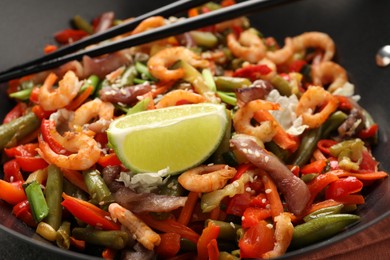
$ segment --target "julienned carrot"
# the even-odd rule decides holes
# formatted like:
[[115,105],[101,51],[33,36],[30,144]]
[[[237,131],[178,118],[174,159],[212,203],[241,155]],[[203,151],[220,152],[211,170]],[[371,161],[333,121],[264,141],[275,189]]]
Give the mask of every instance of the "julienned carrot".
[[323,208],[325,208],[335,206],[342,204],[341,202],[336,201],[332,199],[328,199],[317,203],[312,204],[311,206],[304,215],[307,215]]
[[63,169],[61,169],[65,178],[74,185],[84,191],[88,193],[88,190],[86,185],[84,179],[83,175],[79,172],[75,170]]
[[[210,259],[208,245],[213,242],[212,241],[212,240],[216,240],[218,236],[220,231],[220,227],[216,225],[211,221],[210,221],[207,226],[207,227],[203,229],[201,236],[200,235],[197,245],[198,260],[205,260]],[[210,252],[215,253],[213,249],[211,247]]]
[[327,172],[333,174],[339,177],[344,177],[353,176],[359,179],[360,180],[370,181],[371,180],[376,180],[384,178],[389,176],[386,172],[382,171],[374,172],[356,173],[354,173],[342,170],[335,170],[333,171]]
[[190,222],[194,209],[199,198],[199,194],[198,192],[194,192],[190,191],[188,195],[187,200],[184,206],[181,211],[177,221],[182,224],[184,225],[188,225],[189,221]]
[[273,218],[284,212],[283,204],[282,204],[277,188],[275,184],[266,172],[261,172],[262,178],[262,182],[263,180],[266,195],[268,200],[270,204],[271,212],[271,214]]
[[77,109],[80,105],[84,103],[87,98],[91,95],[94,89],[94,87],[90,85],[81,93],[69,104],[65,107],[69,110],[73,110]]

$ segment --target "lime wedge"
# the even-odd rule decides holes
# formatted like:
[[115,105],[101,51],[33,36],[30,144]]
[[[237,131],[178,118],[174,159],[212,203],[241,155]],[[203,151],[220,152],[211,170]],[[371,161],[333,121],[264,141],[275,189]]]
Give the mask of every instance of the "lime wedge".
[[179,173],[194,166],[198,165],[205,161],[218,147],[226,130],[228,119],[224,105],[207,103],[198,104],[184,105],[145,111],[125,116],[114,120],[107,131],[109,141],[116,153],[118,157],[126,167],[136,172],[156,172],[160,170],[168,168],[170,174]]

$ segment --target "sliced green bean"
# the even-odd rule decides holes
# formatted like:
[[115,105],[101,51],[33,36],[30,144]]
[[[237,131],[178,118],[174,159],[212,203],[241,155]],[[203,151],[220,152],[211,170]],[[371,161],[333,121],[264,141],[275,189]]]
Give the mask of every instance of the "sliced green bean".
[[123,86],[130,86],[134,84],[134,80],[136,77],[138,73],[135,67],[133,66],[129,66],[125,71],[123,74],[121,78],[120,85]]
[[290,96],[292,93],[292,87],[291,87],[289,82],[282,77],[278,75],[276,75],[276,76],[272,78],[271,83],[279,92],[281,95],[286,96]]
[[69,249],[70,247],[70,226],[71,226],[70,222],[66,221],[64,221],[61,225],[57,231],[56,242],[57,246],[64,249]]
[[89,193],[92,199],[92,201],[101,206],[106,205],[114,201],[111,193],[109,189],[101,176],[100,172],[95,169],[91,169],[93,170],[89,170],[83,171],[84,180],[87,187]]
[[45,192],[44,192],[49,210],[48,214],[45,220],[45,222],[51,226],[56,230],[60,227],[62,220],[62,204],[61,206],[63,187],[63,175],[59,168],[52,164],[48,166],[48,176],[46,184]]
[[126,114],[128,115],[140,112],[147,110],[148,105],[150,101],[150,98],[145,98],[141,100],[136,104],[132,108],[128,109]]
[[339,204],[339,205],[332,206],[320,209],[311,213],[303,218],[304,221],[307,222],[316,218],[318,218],[326,215],[335,214],[339,214],[344,206],[343,204]]
[[32,112],[27,113],[27,114],[20,117],[6,124],[2,124],[0,127],[0,150],[1,150],[11,144],[15,144],[19,140],[26,136],[35,130],[40,126],[40,119]]
[[240,225],[232,223],[233,222],[230,223],[222,221],[207,219],[205,223],[206,227],[210,221],[211,222],[215,225],[219,227],[220,227],[220,229],[218,237],[220,239],[231,241],[237,241],[238,237],[237,236],[237,232],[241,227]]
[[88,33],[89,34],[93,34],[94,32],[93,26],[87,21],[79,15],[77,15],[72,18],[74,19],[72,19],[75,26],[75,27]]
[[237,99],[235,93],[231,92],[232,93],[221,92],[223,91],[217,91],[217,95],[220,97],[223,102],[233,106],[236,106],[237,102]]
[[142,75],[142,79],[150,80],[155,81],[157,80],[150,74],[148,67],[144,64],[138,61],[135,63],[135,67],[138,73]]
[[191,31],[190,34],[191,38],[195,41],[196,45],[208,48],[211,48],[217,45],[218,43],[218,39],[214,34],[210,32],[198,31]]
[[23,101],[25,101],[29,99],[32,91],[32,88],[28,88],[30,89],[25,89],[9,94],[9,97],[17,99]]
[[293,248],[300,248],[323,240],[331,237],[335,235],[344,230],[347,226],[356,222],[361,218],[357,215],[347,214],[330,214],[332,215],[327,215],[317,218],[311,220],[303,224],[295,226],[294,230],[293,237],[290,247]]
[[249,79],[245,78],[232,77],[224,76],[219,76],[214,78],[215,83],[217,88],[217,90],[222,91],[229,92],[233,92],[237,89],[245,87],[249,87],[251,85],[251,81]]
[[309,183],[310,182],[318,176],[320,174],[315,173],[311,173],[309,174],[305,174],[301,176],[301,178],[305,183]]
[[86,241],[88,243],[95,245],[107,247],[113,249],[119,250],[124,248],[127,244],[128,240],[129,240],[128,233],[123,231],[108,231],[98,230],[90,228],[74,228],[72,231],[72,235],[77,239]]
[[89,78],[85,80],[83,85],[81,87],[79,92],[81,93],[85,91],[90,85],[91,87],[92,85],[93,89],[92,93],[94,93],[96,90],[100,80],[98,76],[94,75],[92,75],[88,77]]
[[49,209],[45,199],[44,194],[39,183],[35,181],[34,181],[27,185],[25,189],[26,194],[31,208],[32,214],[34,218],[37,223],[41,222],[47,216],[49,212]]

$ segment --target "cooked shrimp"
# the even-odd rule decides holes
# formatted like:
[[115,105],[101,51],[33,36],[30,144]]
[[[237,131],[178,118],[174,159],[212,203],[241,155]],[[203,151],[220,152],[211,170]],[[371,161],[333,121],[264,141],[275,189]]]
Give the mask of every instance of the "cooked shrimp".
[[165,25],[165,21],[164,17],[160,16],[152,16],[154,17],[150,17],[142,21],[132,32],[132,34],[135,34],[143,32],[151,29],[160,27],[164,25]]
[[293,47],[295,52],[298,52],[303,51],[309,48],[319,48],[323,50],[325,52],[323,56],[322,61],[328,61],[332,59],[335,53],[335,44],[331,37],[327,34],[321,32],[317,32],[313,31],[314,32],[307,32],[297,36],[292,39]]
[[89,168],[93,166],[98,160],[100,156],[101,152],[96,141],[91,137],[81,132],[65,132],[64,136],[60,135],[55,129],[51,129],[50,133],[54,139],[68,151],[74,154],[67,155],[59,154],[53,151],[48,143],[44,141],[42,137],[39,137],[39,147],[37,150],[40,155],[48,162],[62,168],[73,170],[84,170]]
[[165,107],[174,106],[178,104],[178,102],[191,103],[195,104],[205,102],[206,100],[203,96],[190,91],[184,90],[178,89],[180,90],[174,90],[170,92],[163,96],[161,100],[157,103],[156,108],[161,108]]
[[170,70],[169,67],[179,60],[183,60],[191,64],[192,66],[204,68],[208,66],[209,62],[200,58],[201,57],[196,54],[187,48],[179,46],[181,47],[172,47],[164,49],[158,52],[150,58],[147,65],[148,65],[149,70],[154,77],[162,81],[174,81],[182,78],[185,74],[184,70],[181,68]]
[[266,53],[266,48],[261,38],[256,34],[254,30],[249,29],[243,32],[242,32],[238,40],[234,34],[230,33],[227,37],[227,45],[230,50],[233,54],[233,55],[251,63],[256,63],[260,61],[264,57]]
[[[298,116],[302,116],[303,124],[307,125],[311,128],[316,128],[323,124],[327,119],[331,113],[332,113],[337,109],[338,103],[338,99],[329,92],[321,87],[317,86],[310,86],[308,89],[301,97],[296,108],[296,113]],[[315,110],[321,107],[321,111],[317,112]]]
[[148,250],[153,250],[155,246],[160,245],[161,237],[148,226],[140,219],[129,210],[128,210],[116,203],[110,203],[108,210],[110,213],[112,219],[117,220],[125,227],[127,228],[129,232],[133,234],[134,238],[140,243]]
[[226,185],[227,181],[233,177],[236,173],[236,169],[227,165],[219,164],[215,165],[203,165],[189,170],[181,174],[178,178],[178,182],[186,189],[190,191],[206,193],[207,192],[211,192],[222,188]]
[[262,255],[262,258],[268,259],[273,258],[275,258],[284,254],[287,250],[291,242],[293,236],[294,228],[293,224],[291,223],[291,219],[289,215],[289,213],[282,213],[274,218],[275,226],[275,239],[276,241],[273,250],[270,251]]
[[343,67],[331,61],[326,61],[312,66],[312,73],[313,83],[317,85],[323,85],[330,84],[327,89],[331,93],[337,89],[343,87],[348,81],[347,73]]
[[[73,119],[70,121],[69,125],[71,129],[76,127],[80,127],[88,124],[89,129],[95,132],[101,132],[107,129],[110,123],[114,116],[114,105],[109,102],[104,102],[98,98],[89,101],[78,108],[74,113]],[[92,123],[89,123],[96,118],[100,118]]]
[[47,111],[51,111],[59,109],[64,107],[70,103],[73,99],[77,95],[81,85],[77,76],[73,71],[68,71],[64,76],[62,80],[60,80],[58,84],[58,88],[54,89],[52,87],[57,79],[57,77],[54,73],[50,73],[42,86],[39,91],[38,100],[39,103],[42,108]]
[[291,38],[287,37],[285,40],[285,44],[284,47],[275,51],[267,51],[266,53],[266,57],[270,60],[277,65],[279,65],[287,62],[292,56],[294,52],[294,48],[293,43]]
[[245,134],[250,135],[256,137],[259,141],[266,142],[271,141],[274,136],[277,132],[277,122],[274,120],[270,121],[258,122],[261,124],[256,126],[252,125],[252,120],[256,112],[263,110],[276,110],[280,108],[279,104],[257,99],[259,100],[254,100],[247,103],[242,107],[238,109],[233,118],[233,126],[237,133]]

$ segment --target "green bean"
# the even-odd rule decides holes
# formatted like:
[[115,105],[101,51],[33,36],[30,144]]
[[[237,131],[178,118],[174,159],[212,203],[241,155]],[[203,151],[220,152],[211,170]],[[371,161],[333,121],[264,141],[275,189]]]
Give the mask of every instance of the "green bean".
[[66,221],[64,221],[61,225],[57,231],[56,239],[56,243],[58,247],[65,249],[69,249],[70,245],[70,222]]
[[322,133],[321,134],[321,138],[328,138],[334,130],[335,130],[347,119],[347,115],[341,111],[335,111],[324,124],[321,129]]
[[209,68],[202,70],[202,76],[204,79],[207,85],[211,91],[216,92],[216,85],[212,74]]
[[66,179],[64,177],[63,182],[63,192],[73,197],[75,197],[82,200],[87,201],[89,197],[88,194],[79,188],[77,187]]
[[62,199],[63,183],[63,175],[59,168],[52,164],[48,166],[48,176],[46,184],[45,193],[46,201],[49,208],[49,211],[45,221],[47,223],[51,226],[56,230],[60,227],[62,220],[62,207],[61,203]]
[[276,76],[272,78],[271,83],[279,92],[281,95],[286,96],[290,96],[292,93],[292,88],[287,80],[286,80],[282,77],[278,75],[276,75]]
[[32,91],[32,88],[28,88],[30,89],[25,89],[9,94],[9,97],[17,99],[23,101],[25,101],[29,99]]
[[306,183],[308,183],[317,177],[320,174],[315,173],[311,173],[309,174],[305,174],[301,176],[301,179]]
[[93,26],[83,18],[79,15],[77,15],[72,18],[74,24],[77,28],[86,32],[89,34],[93,34],[94,32]]
[[145,98],[141,100],[131,108],[127,110],[127,112],[126,114],[128,115],[140,112],[147,110],[148,105],[150,101],[150,98]]
[[271,152],[275,155],[280,159],[285,162],[290,155],[290,152],[286,151],[288,150],[283,149],[279,146],[273,141],[269,141],[271,142],[266,142],[265,145],[266,149]]
[[210,221],[211,222],[215,225],[219,227],[220,227],[220,229],[218,237],[220,239],[231,241],[237,241],[238,237],[237,236],[237,232],[241,227],[241,226],[237,224],[220,221],[215,220],[207,219],[205,223],[206,227]]
[[81,93],[85,91],[90,85],[91,87],[92,85],[93,89],[92,93],[94,93],[96,90],[100,80],[99,81],[99,77],[95,75],[92,75],[87,78],[84,83],[81,87],[79,92]]
[[99,171],[95,169],[91,169],[93,170],[89,170],[83,171],[84,180],[87,187],[89,193],[92,199],[92,201],[101,206],[106,205],[114,201],[111,193],[109,189],[105,183]]
[[211,91],[205,80],[200,72],[194,67],[187,62],[183,61],[184,60],[180,60],[174,64],[173,67],[174,69],[178,68],[182,68],[184,70],[185,74],[183,78],[183,80],[192,84],[197,92],[201,94],[203,94]]
[[210,32],[196,31],[191,31],[190,34],[191,38],[193,39],[197,46],[201,46],[207,48],[211,48],[217,45],[218,43],[218,39],[214,34]]
[[294,230],[293,237],[290,247],[295,248],[300,248],[323,240],[331,237],[344,230],[347,226],[356,222],[360,219],[359,216],[350,214],[330,214],[332,215],[327,215],[317,218],[311,220],[303,224],[295,226]]
[[138,61],[135,63],[135,67],[138,73],[142,75],[142,79],[150,80],[155,81],[157,80],[150,74],[150,73],[147,66],[144,64]]
[[35,181],[34,181],[27,185],[25,189],[26,194],[31,208],[32,214],[34,218],[37,223],[41,222],[48,214],[49,213],[49,209],[44,196],[43,192],[39,183]]
[[306,222],[307,222],[316,218],[318,218],[323,216],[333,214],[339,214],[344,206],[343,204],[339,204],[339,205],[332,206],[320,209],[309,214],[302,219]]
[[229,104],[233,106],[236,106],[237,102],[237,99],[235,93],[230,93],[219,91],[217,91],[217,95],[220,97],[223,102]]
[[95,245],[107,247],[113,249],[119,250],[124,248],[127,244],[128,240],[129,240],[128,233],[123,231],[108,231],[98,230],[90,228],[74,228],[72,231],[72,235],[77,239],[86,241],[88,243]]
[[120,86],[130,86],[134,84],[134,80],[138,73],[135,67],[133,66],[129,66],[125,71],[122,76],[120,82]]
[[167,181],[165,181],[163,185],[159,186],[158,193],[161,195],[176,196],[180,196],[184,195],[185,190],[184,189],[179,183],[178,180],[178,176],[170,176]]
[[28,113],[6,124],[0,125],[0,150],[6,147],[10,144],[14,144],[15,143],[35,130],[40,126],[40,119],[32,112]]
[[219,76],[214,78],[215,83],[217,88],[217,90],[229,92],[235,91],[237,89],[245,87],[249,87],[251,85],[251,81],[249,79],[245,78],[232,77],[224,76]]

